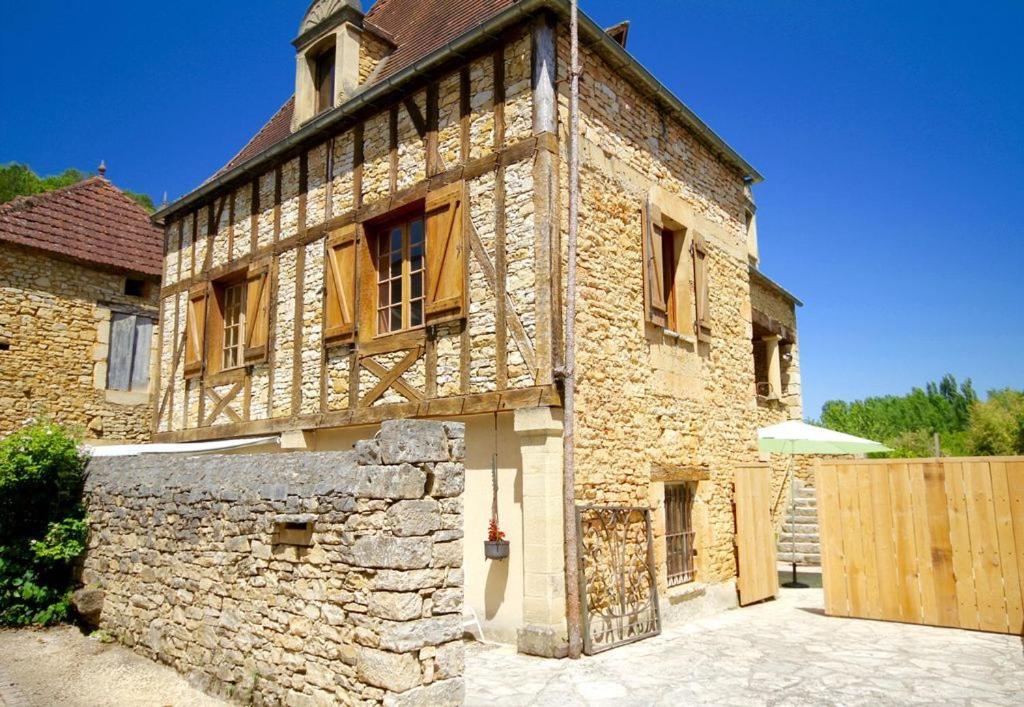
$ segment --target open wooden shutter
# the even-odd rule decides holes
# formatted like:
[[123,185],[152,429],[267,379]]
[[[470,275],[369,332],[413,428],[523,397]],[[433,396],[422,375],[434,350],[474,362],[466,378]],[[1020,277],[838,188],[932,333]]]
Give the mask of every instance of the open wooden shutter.
[[661,238],[663,225],[660,208],[648,200],[643,209],[643,240],[645,320],[650,323],[663,328],[668,324],[667,294],[664,290],[665,281],[663,255]]
[[426,324],[433,324],[464,317],[466,313],[466,249],[463,222],[466,215],[465,184],[460,182],[428,194],[426,202],[426,252],[427,256],[425,306]]
[[206,319],[209,297],[209,285],[205,283],[190,289],[186,315],[184,375],[186,379],[201,377],[204,371],[205,355],[205,341]]
[[324,306],[324,340],[327,345],[333,345],[351,343],[355,337],[357,312],[356,297],[357,227],[353,225],[335,232],[326,243],[325,301]]
[[692,249],[693,257],[695,292],[695,303],[696,329],[699,337],[710,333],[711,324],[709,313],[709,286],[707,270],[707,248],[704,238],[699,234],[694,234]]
[[270,273],[270,261],[264,260],[251,265],[247,276],[244,357],[246,363],[258,363],[266,360],[268,353],[269,331]]

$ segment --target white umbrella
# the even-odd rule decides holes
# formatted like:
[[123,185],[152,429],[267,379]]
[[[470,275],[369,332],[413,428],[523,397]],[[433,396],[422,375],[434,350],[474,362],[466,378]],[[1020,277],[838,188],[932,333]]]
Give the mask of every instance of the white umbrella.
[[862,454],[874,452],[887,452],[892,450],[884,445],[870,440],[808,424],[798,420],[793,420],[758,430],[759,447],[762,452],[771,452],[793,454]]
[[[795,507],[795,497],[792,487],[792,470],[793,456],[797,454],[863,454],[875,452],[887,452],[892,450],[884,445],[873,441],[811,425],[798,420],[793,420],[761,429],[758,433],[760,451],[789,454],[790,460],[787,470],[787,476],[791,486],[791,518]],[[795,534],[792,543],[792,582],[785,585],[790,587],[805,586],[797,582],[795,547]]]

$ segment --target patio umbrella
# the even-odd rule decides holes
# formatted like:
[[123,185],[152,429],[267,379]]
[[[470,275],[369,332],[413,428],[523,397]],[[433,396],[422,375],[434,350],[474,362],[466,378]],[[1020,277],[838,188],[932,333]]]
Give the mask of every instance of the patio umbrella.
[[[787,476],[791,487],[791,518],[795,507],[795,497],[792,487],[792,471],[793,457],[798,454],[822,454],[845,455],[893,451],[880,443],[808,424],[798,420],[792,420],[783,423],[763,428],[758,431],[759,449],[763,452],[790,454]],[[797,566],[795,554],[795,533],[792,542],[792,581],[783,586],[792,587],[801,587],[805,586],[797,582]]]

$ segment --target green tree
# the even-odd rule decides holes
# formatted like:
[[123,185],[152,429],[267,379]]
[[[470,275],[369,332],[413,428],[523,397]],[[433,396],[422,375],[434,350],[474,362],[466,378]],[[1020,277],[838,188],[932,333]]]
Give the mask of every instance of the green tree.
[[0,625],[49,624],[64,620],[69,612],[68,596],[73,582],[72,563],[84,551],[86,535],[85,515],[81,500],[86,457],[78,451],[78,437],[60,426],[44,420],[24,428],[0,441]]
[[[11,163],[0,167],[0,204],[8,202],[19,196],[30,196],[63,188],[87,179],[92,175],[73,168],[70,168],[59,174],[41,178],[27,165]],[[151,214],[155,211],[154,203],[149,195],[127,190],[121,190]]]
[[914,388],[908,394],[873,397],[852,402],[829,401],[823,407],[819,424],[831,429],[883,442],[895,450],[890,456],[930,456],[933,452],[933,434],[939,433],[944,454],[964,454],[965,434],[977,396],[969,379],[959,384],[952,375],[947,375],[938,383],[929,383],[923,388]]
[[1016,455],[1024,453],[1024,392],[1008,389],[990,391],[987,400],[983,402],[976,402],[972,407],[970,423],[967,432],[967,441],[970,454],[982,456]]

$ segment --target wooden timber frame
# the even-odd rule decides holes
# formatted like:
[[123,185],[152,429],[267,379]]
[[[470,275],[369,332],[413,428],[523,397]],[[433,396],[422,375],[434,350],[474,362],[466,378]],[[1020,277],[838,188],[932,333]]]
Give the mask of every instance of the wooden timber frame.
[[[532,67],[534,134],[508,142],[505,129],[505,52],[510,43],[529,33],[535,56],[539,25],[556,26],[552,15],[540,14],[530,24],[513,27],[456,65],[439,69],[408,86],[391,104],[369,107],[333,129],[331,134],[298,146],[261,175],[242,174],[238,184],[230,182],[206,201],[177,214],[178,226],[169,230],[167,266],[179,272],[178,280],[162,288],[161,315],[169,305],[174,329],[164,323],[161,336],[172,336],[171,359],[154,414],[154,441],[183,442],[272,433],[297,429],[333,428],[377,423],[388,418],[448,417],[540,406],[562,406],[553,373],[560,357],[560,296],[551,282],[560,276],[557,169],[560,160],[557,121],[537,116],[555,116],[554,74],[538,83],[536,66]],[[466,278],[471,260],[494,294],[496,391],[473,394],[470,388],[470,334],[465,317],[460,321],[460,387],[457,396],[438,396],[436,334],[434,327],[342,345],[320,342],[319,401],[313,413],[303,402],[303,327],[304,287],[295,286],[291,387],[288,392],[275,391],[278,350],[277,305],[269,312],[267,419],[253,419],[252,364],[214,376],[204,373],[188,382],[182,378],[186,311],[181,311],[180,296],[259,264],[268,263],[271,302],[279,302],[281,256],[294,250],[296,283],[303,282],[307,246],[344,229],[356,229],[357,238],[366,238],[363,225],[423,200],[436,191],[465,182],[493,172],[495,189],[494,256],[489,255],[464,208]],[[530,160],[533,164],[536,260],[536,333],[532,340],[506,286],[505,168]],[[492,60],[494,145],[491,153],[472,158],[470,62]],[[370,203],[363,202],[366,122],[378,115],[387,117],[388,196]],[[454,72],[459,76],[460,165],[446,166],[439,150],[439,79]],[[407,188],[398,189],[399,111],[404,108],[425,148],[426,178]],[[348,131],[352,136],[352,208],[343,213],[332,213],[334,142]],[[310,151],[326,145],[326,211],[322,224],[307,226]],[[282,226],[283,165],[299,159],[298,227],[286,236]],[[329,355],[348,354],[349,409],[328,409]],[[236,191],[240,188],[252,189],[249,210],[249,253],[235,258]],[[508,341],[514,342],[535,385],[509,389]],[[260,212],[270,210],[260,184],[268,175],[273,181],[273,240],[260,244]],[[413,388],[401,375],[422,357],[427,371],[424,389]],[[187,215],[192,213],[191,276],[180,277],[188,267],[181,256]],[[198,419],[181,409],[179,385],[198,396]],[[406,350],[409,354],[390,370],[379,365],[369,356]],[[214,242],[221,237],[228,243],[228,262],[214,267]],[[370,392],[359,392],[359,370],[367,370],[380,380]],[[389,388],[401,394],[408,402],[375,405]],[[200,217],[206,219],[205,252],[198,263]],[[422,109],[412,97],[423,91],[427,97]]]

